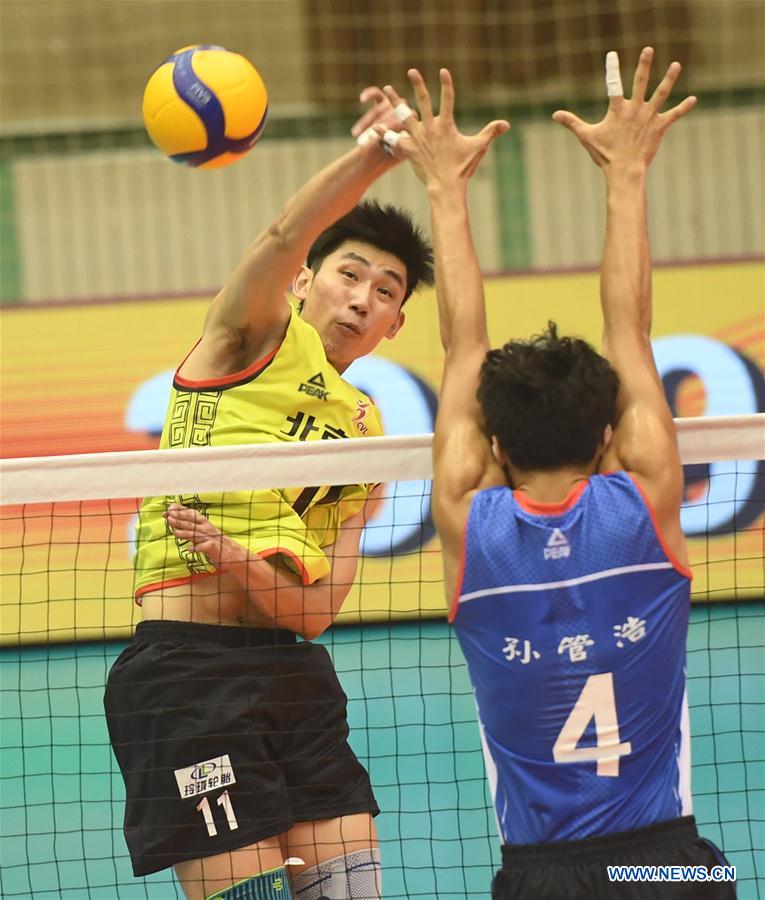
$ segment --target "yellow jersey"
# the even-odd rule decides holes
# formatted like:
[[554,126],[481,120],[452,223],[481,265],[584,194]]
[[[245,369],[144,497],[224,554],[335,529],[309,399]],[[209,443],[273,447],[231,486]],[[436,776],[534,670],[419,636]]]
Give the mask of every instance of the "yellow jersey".
[[[383,433],[380,415],[371,399],[342,378],[328,361],[319,334],[293,308],[284,340],[271,354],[238,373],[215,379],[191,381],[175,374],[160,444],[162,449],[379,436]],[[145,498],[141,506],[136,530],[135,591],[137,602],[145,592],[189,582],[217,571],[204,554],[194,552],[188,543],[177,540],[162,515],[172,501],[197,509],[226,534],[262,558],[279,554],[308,584],[329,574],[330,565],[322,548],[334,543],[340,523],[360,510],[373,484],[336,487],[291,488],[184,495]]]

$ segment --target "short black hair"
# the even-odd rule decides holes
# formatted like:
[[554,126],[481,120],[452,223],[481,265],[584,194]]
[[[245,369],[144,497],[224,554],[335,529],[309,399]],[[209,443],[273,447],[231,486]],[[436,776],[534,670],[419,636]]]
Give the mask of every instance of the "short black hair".
[[607,360],[582,339],[558,336],[556,323],[549,322],[546,331],[525,341],[512,341],[487,353],[480,372],[478,394],[487,436],[495,435],[511,462],[523,470],[548,470],[567,465],[586,464],[595,456],[605,428],[614,421],[619,380],[616,373]]
[[433,248],[408,214],[392,205],[382,205],[373,201],[366,201],[359,204],[320,234],[309,249],[306,264],[311,270],[318,271],[325,259],[346,241],[355,240],[369,244],[396,257],[406,266],[407,278],[404,302],[419,285],[433,285]]

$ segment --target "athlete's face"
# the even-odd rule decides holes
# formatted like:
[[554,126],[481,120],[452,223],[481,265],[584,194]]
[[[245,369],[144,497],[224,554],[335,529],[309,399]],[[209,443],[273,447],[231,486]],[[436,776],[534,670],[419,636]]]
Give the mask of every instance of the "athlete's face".
[[316,328],[322,340],[328,359],[339,372],[343,372],[354,360],[371,352],[383,338],[392,339],[403,324],[404,316],[401,307],[406,291],[406,268],[398,257],[365,243],[348,240],[326,257],[317,272],[303,267],[293,285],[294,295],[303,301],[302,317]]

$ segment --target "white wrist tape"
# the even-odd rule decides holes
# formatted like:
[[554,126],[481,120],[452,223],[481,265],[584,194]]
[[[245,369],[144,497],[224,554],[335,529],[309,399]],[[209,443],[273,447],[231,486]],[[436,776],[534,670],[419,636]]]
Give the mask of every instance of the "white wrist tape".
[[606,56],[606,75],[605,77],[608,97],[623,97],[624,93],[620,74],[619,59],[616,51],[609,51]]
[[394,109],[394,113],[397,119],[402,123],[408,120],[414,113],[412,109],[404,102],[400,102]]

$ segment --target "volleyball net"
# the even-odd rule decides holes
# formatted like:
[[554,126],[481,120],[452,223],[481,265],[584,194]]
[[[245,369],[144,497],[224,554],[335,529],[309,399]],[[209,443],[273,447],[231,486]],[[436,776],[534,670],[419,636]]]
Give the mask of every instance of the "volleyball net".
[[[386,898],[467,897],[485,894],[498,858],[499,839],[488,793],[472,694],[463,659],[446,623],[439,545],[430,518],[430,435],[221,448],[96,454],[2,461],[2,757],[0,761],[0,806],[3,833],[0,891],[4,897],[182,897],[170,871],[134,880],[121,830],[124,790],[109,744],[101,701],[107,673],[141,615],[133,600],[134,530],[141,496],[179,496],[204,507],[205,497],[240,498],[243,490],[274,503],[266,489],[287,484],[300,492],[318,484],[385,483],[383,507],[365,529],[357,577],[336,624],[320,638],[329,650],[347,697],[352,746],[369,772],[382,812],[377,822],[381,840]],[[694,805],[702,833],[722,846],[738,871],[740,896],[760,897],[762,838],[761,776],[765,759],[765,614],[765,415],[677,420],[687,484],[683,516],[695,576],[687,662],[692,741]]]
[[[746,0],[532,0],[331,1],[262,0],[201,0],[143,0],[124,3],[3,0],[0,72],[0,300],[3,304],[0,432],[6,457],[69,457],[2,464],[0,895],[18,898],[166,898],[181,895],[169,873],[133,880],[121,829],[124,793],[107,738],[101,701],[107,674],[142,613],[132,600],[134,531],[141,496],[239,491],[288,483],[296,488],[367,478],[387,483],[384,506],[366,530],[356,582],[334,627],[319,639],[329,647],[347,695],[354,748],[370,771],[380,804],[386,898],[483,896],[498,852],[471,692],[461,653],[445,622],[440,553],[430,517],[427,437],[382,444],[328,441],[271,459],[272,448],[155,454],[174,366],[198,338],[207,307],[255,235],[277,218],[286,200],[318,169],[354,145],[348,129],[363,109],[357,96],[364,85],[392,83],[406,94],[406,69],[416,65],[433,85],[441,65],[454,73],[459,126],[471,133],[492,118],[511,118],[513,131],[492,148],[470,186],[472,228],[483,272],[509,275],[486,280],[492,342],[540,331],[551,317],[562,330],[597,342],[601,327],[593,269],[600,260],[605,213],[600,172],[550,113],[565,107],[594,122],[604,111],[603,61],[607,50],[619,50],[626,86],[641,46],[657,49],[653,85],[671,59],[684,64],[677,95],[698,94],[698,108],[668,135],[648,183],[652,250],[657,266],[653,349],[675,416],[754,414],[765,408],[762,318],[764,72],[761,61],[765,6]],[[696,811],[707,836],[724,846],[739,869],[743,897],[758,896],[763,840],[763,454],[751,423],[708,419],[699,444],[684,445],[688,492],[682,516],[695,572],[688,653]],[[260,70],[269,93],[269,120],[263,137],[245,161],[205,174],[173,164],[151,146],[141,120],[141,97],[150,72],[175,49],[193,43],[216,43],[243,54]],[[373,395],[390,433],[431,432],[442,363],[432,293],[407,304],[407,325],[390,348],[355,363],[359,387]],[[370,197],[406,206],[427,232],[430,215],[426,193],[412,171],[401,165],[373,186]],[[98,451],[145,450],[138,458]],[[73,305],[94,298],[127,302]]]

